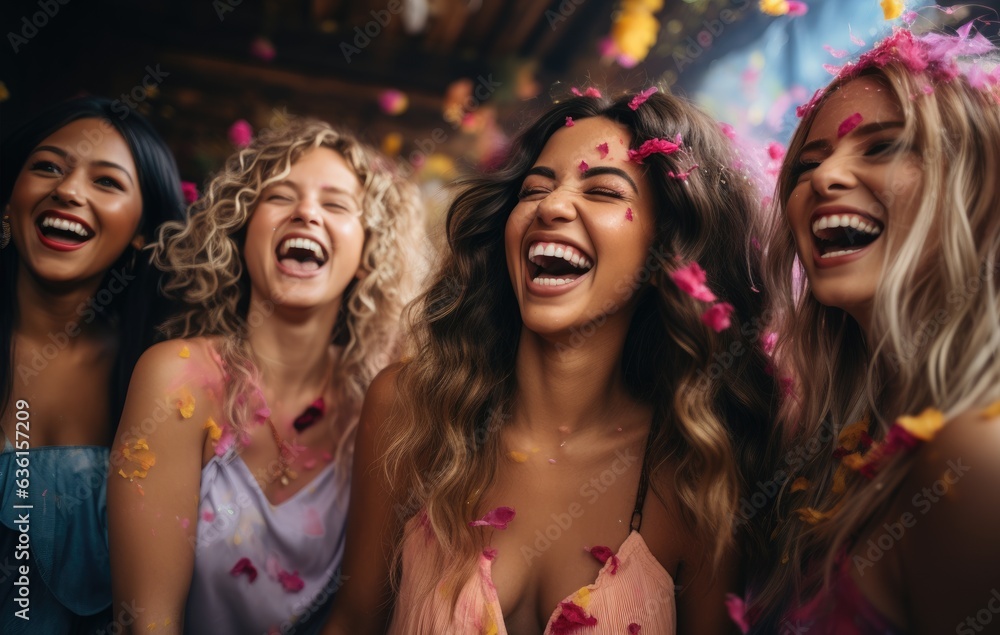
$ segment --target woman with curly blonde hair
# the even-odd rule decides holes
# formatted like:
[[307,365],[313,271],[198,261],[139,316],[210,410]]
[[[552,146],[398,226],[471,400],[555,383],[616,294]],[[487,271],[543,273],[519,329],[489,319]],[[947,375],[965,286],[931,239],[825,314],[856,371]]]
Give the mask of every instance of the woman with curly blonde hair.
[[760,256],[750,245],[757,195],[718,124],[682,99],[650,90],[614,99],[584,96],[556,104],[520,134],[499,170],[467,179],[450,208],[446,225],[450,251],[415,313],[416,351],[411,360],[377,377],[366,399],[359,430],[343,587],[326,633],[364,633],[433,634],[688,633],[729,633],[724,594],[739,589],[740,560],[761,552],[754,525],[737,522],[738,500],[767,470],[767,444],[774,392],[758,330],[766,294],[752,287]]
[[788,454],[791,477],[780,499],[781,521],[775,532],[774,563],[753,583],[749,620],[761,634],[880,635],[899,633],[998,633],[986,628],[1000,605],[1000,497],[1000,424],[996,403],[1000,398],[1000,214],[1000,90],[997,51],[970,23],[953,35],[936,32],[919,35],[901,28],[848,66],[806,106],[781,170],[775,200],[779,207],[768,242],[768,276],[780,319],[775,364],[794,382],[796,398],[785,401],[780,419],[795,451]]
[[164,327],[175,338],[149,349],[136,366],[114,448],[109,486],[109,510],[114,594],[118,608],[137,605],[144,610],[132,628],[137,631],[215,633],[284,632],[293,624],[298,630],[337,590],[347,505],[354,432],[363,393],[374,375],[396,356],[399,312],[415,290],[421,212],[415,189],[395,176],[388,162],[349,135],[315,120],[294,120],[287,126],[265,132],[230,159],[192,210],[188,223],[167,225],[155,247],[155,262],[169,273],[164,289],[188,308]]

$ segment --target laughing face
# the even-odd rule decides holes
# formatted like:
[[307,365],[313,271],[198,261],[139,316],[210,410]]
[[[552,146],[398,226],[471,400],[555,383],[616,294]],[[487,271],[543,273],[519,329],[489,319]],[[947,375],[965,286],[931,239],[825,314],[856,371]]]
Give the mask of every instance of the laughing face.
[[628,161],[627,153],[630,135],[625,127],[602,117],[590,117],[554,132],[523,182],[520,199],[507,220],[505,235],[507,264],[525,327],[537,333],[559,333],[582,325],[602,315],[611,315],[628,322],[636,302],[632,284],[645,264],[654,232],[653,195],[640,166]]
[[69,123],[43,140],[29,155],[15,182],[9,203],[12,238],[22,262],[33,276],[42,281],[61,284],[99,280],[120,256],[135,236],[141,220],[142,198],[133,158],[125,139],[109,123],[93,118],[85,118]]
[[875,77],[860,77],[842,86],[826,100],[814,119],[802,150],[792,160],[793,189],[785,207],[788,220],[814,296],[822,304],[843,309],[866,325],[885,257],[885,236],[891,232],[906,232],[916,205],[921,173],[919,154],[901,144],[904,125],[902,110],[891,90]]
[[309,308],[327,305],[338,306],[342,295],[348,285],[359,273],[365,234],[361,221],[362,187],[356,175],[340,154],[328,148],[320,147],[304,153],[292,166],[288,176],[264,189],[248,224],[244,253],[254,300],[269,300],[288,308]]

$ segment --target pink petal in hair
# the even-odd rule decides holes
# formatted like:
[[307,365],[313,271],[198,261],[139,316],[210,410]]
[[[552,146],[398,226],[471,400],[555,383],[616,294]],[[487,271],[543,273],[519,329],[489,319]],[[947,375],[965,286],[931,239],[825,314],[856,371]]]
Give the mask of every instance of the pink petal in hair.
[[748,633],[750,626],[746,616],[746,607],[744,599],[732,593],[726,593],[725,604],[730,618],[737,626],[743,634]]
[[638,150],[628,150],[628,156],[629,160],[642,165],[643,160],[649,156],[656,153],[661,153],[667,155],[672,154],[679,150],[679,145],[666,139],[653,138],[642,143]]
[[676,173],[672,171],[668,171],[667,176],[672,179],[683,181],[687,181],[687,180],[691,173],[699,167],[698,164],[693,164],[688,170],[681,172]]
[[513,508],[505,506],[501,506],[486,513],[482,519],[471,521],[467,524],[471,527],[488,526],[501,530],[506,529],[508,525],[514,518],[516,513]]
[[731,315],[734,309],[733,305],[724,302],[720,302],[713,305],[702,314],[701,318],[704,323],[717,333],[723,331],[731,326]]
[[565,126],[567,127],[571,127],[575,125],[575,123],[572,117],[571,116],[567,116],[566,118],[565,116]]
[[838,127],[837,134],[838,139],[844,137],[856,128],[863,120],[863,117],[860,113],[856,112],[843,120]]
[[637,110],[640,106],[648,100],[650,96],[657,92],[659,88],[653,86],[643,91],[642,91],[632,98],[628,105],[633,111]]
[[713,292],[706,286],[707,276],[706,272],[695,262],[691,262],[690,264],[670,274],[671,278],[681,291],[698,300],[708,302],[713,302],[717,299]]

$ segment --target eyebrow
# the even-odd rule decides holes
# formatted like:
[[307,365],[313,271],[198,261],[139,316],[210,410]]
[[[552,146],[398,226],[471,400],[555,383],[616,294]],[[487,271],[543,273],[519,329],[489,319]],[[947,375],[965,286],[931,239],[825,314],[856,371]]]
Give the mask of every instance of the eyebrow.
[[[343,188],[333,185],[323,185],[320,189],[326,193],[341,194],[348,197],[353,200],[356,200],[357,195]],[[275,187],[284,185],[291,187],[297,191],[301,191],[301,186],[295,181],[291,179],[284,179],[270,185],[269,187]]]
[[[105,160],[98,160],[93,162],[94,165],[116,169],[124,173],[129,180],[129,182],[134,184],[131,174],[127,169],[119,164]],[[42,151],[47,151],[58,155],[65,160],[69,161],[69,156],[67,152],[61,148],[53,146],[43,145],[35,148],[32,152],[32,154]]]
[[[861,136],[888,129],[904,128],[904,121],[887,121],[885,122],[873,122],[861,125],[850,131],[846,136]],[[804,145],[799,152],[800,155],[809,151],[830,149],[831,145],[829,141],[825,139],[817,139]]]
[[[606,174],[620,177],[629,183],[634,192],[638,195],[638,187],[632,178],[622,169],[610,166],[593,166],[582,172],[582,177],[585,179]],[[538,166],[529,170],[526,176],[531,175],[538,175],[546,178],[555,179],[555,172],[550,168]]]

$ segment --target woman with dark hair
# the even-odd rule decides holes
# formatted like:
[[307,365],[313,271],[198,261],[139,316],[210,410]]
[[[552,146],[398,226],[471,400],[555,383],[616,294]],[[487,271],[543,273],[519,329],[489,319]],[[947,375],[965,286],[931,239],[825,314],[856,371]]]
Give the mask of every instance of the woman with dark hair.
[[162,221],[181,218],[183,210],[179,176],[171,153],[151,125],[137,113],[115,114],[110,100],[88,97],[66,101],[38,115],[6,139],[0,161],[0,199],[3,205],[0,280],[0,424],[5,438],[0,460],[3,508],[0,512],[0,551],[18,567],[0,584],[0,633],[90,633],[106,628],[110,621],[111,590],[105,514],[105,484],[110,446],[133,365],[151,341],[165,306],[157,295],[158,277],[140,250]]
[[466,180],[449,211],[446,227],[450,251],[413,317],[417,345],[413,357],[376,378],[368,394],[359,429],[342,586],[327,633],[427,633],[568,633],[589,625],[587,633],[729,633],[723,596],[740,588],[738,552],[746,559],[761,551],[756,531],[738,535],[737,506],[746,484],[765,479],[774,391],[758,332],[765,295],[753,288],[760,253],[750,248],[757,197],[718,124],[683,100],[649,90],[631,99],[575,98],[555,105],[519,136],[499,170]]

